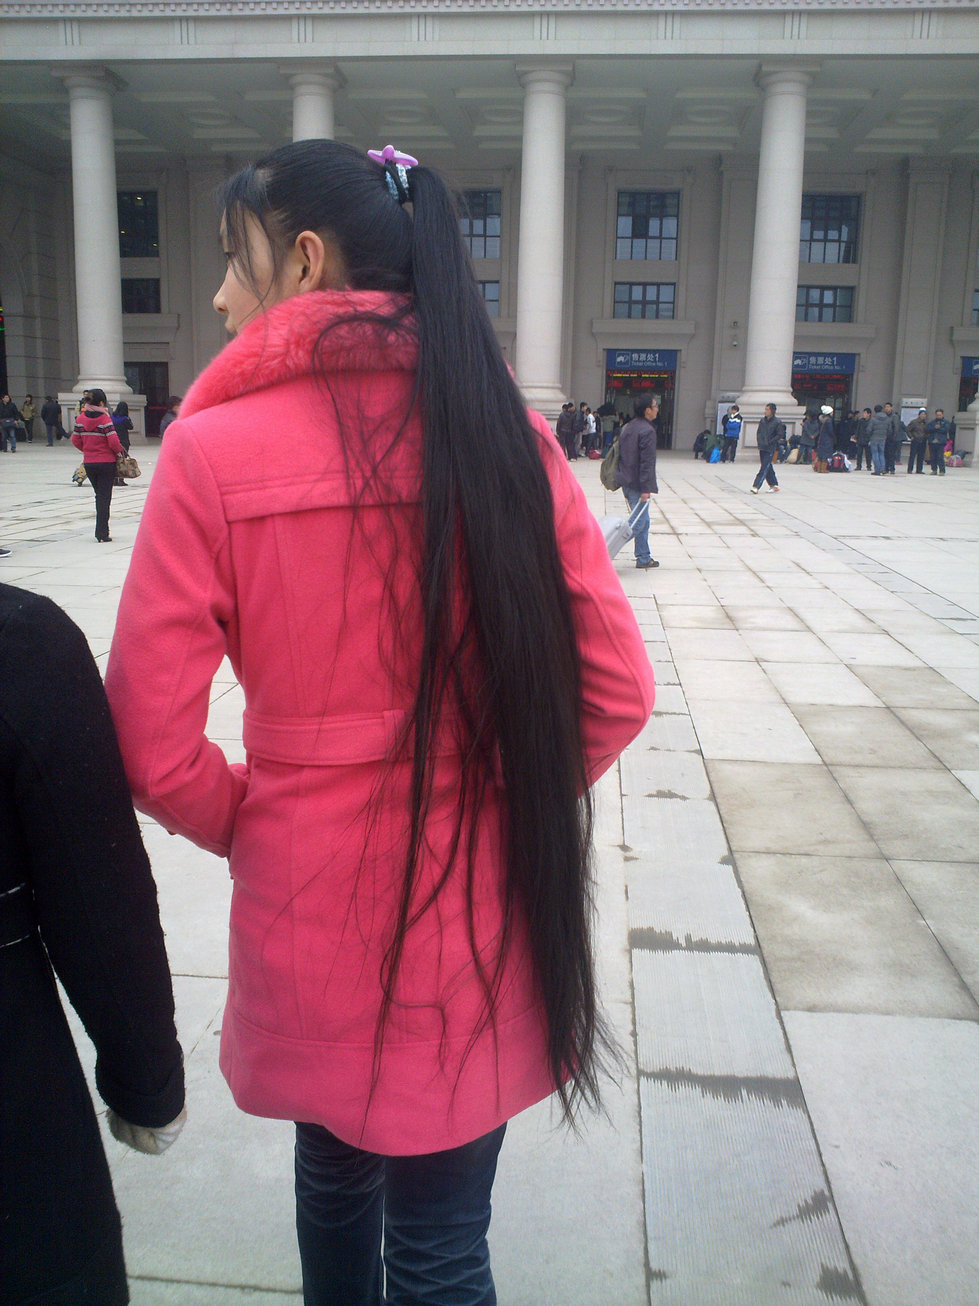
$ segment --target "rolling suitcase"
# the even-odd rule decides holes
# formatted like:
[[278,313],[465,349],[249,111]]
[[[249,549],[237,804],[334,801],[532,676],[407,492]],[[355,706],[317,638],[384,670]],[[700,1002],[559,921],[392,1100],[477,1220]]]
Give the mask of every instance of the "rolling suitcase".
[[632,538],[643,511],[648,514],[649,508],[648,500],[641,500],[626,519],[610,516],[602,517],[601,524],[610,557],[615,558],[625,544]]

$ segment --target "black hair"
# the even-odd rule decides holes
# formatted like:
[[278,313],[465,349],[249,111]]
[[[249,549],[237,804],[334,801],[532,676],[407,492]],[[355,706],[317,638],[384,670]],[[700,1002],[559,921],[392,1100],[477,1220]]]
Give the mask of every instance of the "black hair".
[[777,405],[773,402],[769,401],[766,405],[766,407],[770,408],[774,415],[777,411]]
[[96,406],[107,407],[107,399],[104,390],[97,388],[93,388],[85,392],[89,395],[91,403]]
[[651,393],[644,393],[635,398],[633,406],[635,417],[640,418],[644,416],[648,408],[658,405],[658,400],[657,396]]
[[[550,1073],[567,1121],[574,1124],[580,1103],[598,1104],[598,1074],[613,1047],[596,1000],[591,939],[590,847],[592,815],[580,728],[581,670],[570,599],[556,537],[551,491],[536,435],[494,333],[460,232],[458,202],[435,171],[420,165],[408,172],[407,204],[390,192],[387,171],[347,144],[306,140],[281,147],[230,179],[223,195],[225,238],[230,258],[260,298],[273,288],[254,285],[245,219],[257,220],[272,246],[274,284],[285,255],[303,229],[328,235],[341,259],[347,288],[396,292],[387,311],[353,312],[325,328],[314,348],[314,358],[330,330],[356,320],[417,340],[417,404],[422,426],[422,489],[424,529],[420,578],[424,628],[407,743],[412,767],[411,801],[397,906],[381,974],[383,998],[375,1033],[374,1085],[409,928],[436,900],[450,875],[465,883],[472,962],[485,996],[485,1014],[469,1045],[494,1022],[505,960],[524,922],[535,980],[546,1014]],[[419,907],[419,876],[433,787],[434,745],[443,721],[461,719],[464,764],[455,817],[455,860]],[[496,959],[488,964],[477,955],[473,887],[475,817],[499,770],[502,774],[503,920]],[[407,413],[387,446],[351,421],[343,433],[344,457],[365,457],[356,478],[371,476],[407,427]],[[318,364],[320,378],[329,390],[326,367]]]
[[874,407],[874,411],[875,413],[883,411],[883,405],[878,403]]
[[116,406],[113,415],[124,416],[128,416],[129,412],[127,401],[119,401]]

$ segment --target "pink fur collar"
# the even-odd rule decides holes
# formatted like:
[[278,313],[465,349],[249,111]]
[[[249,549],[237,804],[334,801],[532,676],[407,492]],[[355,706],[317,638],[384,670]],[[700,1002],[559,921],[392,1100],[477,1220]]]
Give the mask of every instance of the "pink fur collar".
[[[180,417],[187,417],[223,402],[312,371],[312,349],[321,331],[330,323],[353,313],[387,313],[404,305],[404,298],[383,292],[367,291],[320,291],[296,295],[276,305],[249,324],[238,336],[231,340],[194,381],[181,406]],[[359,320],[336,327],[327,337],[320,351],[322,364],[330,371],[357,370],[373,371],[412,370],[417,366],[417,349],[410,320],[389,329]]]

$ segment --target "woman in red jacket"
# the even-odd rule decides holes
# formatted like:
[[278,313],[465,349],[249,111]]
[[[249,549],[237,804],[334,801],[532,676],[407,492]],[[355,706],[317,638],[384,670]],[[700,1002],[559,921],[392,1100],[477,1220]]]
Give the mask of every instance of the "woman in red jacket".
[[96,388],[87,392],[90,401],[84,405],[75,421],[71,442],[82,452],[86,473],[95,493],[96,511],[95,539],[99,542],[111,542],[109,531],[109,519],[112,491],[116,476],[116,455],[124,452],[108,409],[106,396],[103,390]]
[[[233,888],[228,1004],[222,1029],[221,1066],[242,1109],[297,1123],[298,1230],[307,1304],[380,1302],[382,1240],[387,1302],[495,1302],[486,1241],[490,1190],[506,1120],[554,1092],[567,1119],[596,1098],[609,1043],[595,993],[590,936],[590,786],[642,727],[652,707],[653,680],[641,635],[579,486],[545,421],[525,408],[498,345],[459,233],[455,200],[435,173],[389,147],[369,157],[344,144],[311,140],[282,147],[228,182],[221,229],[229,270],[214,302],[235,338],[195,382],[163,444],[125,584],[106,682],[136,803],[168,828],[229,859]],[[227,653],[244,688],[246,765],[230,765],[205,733],[211,679]]]

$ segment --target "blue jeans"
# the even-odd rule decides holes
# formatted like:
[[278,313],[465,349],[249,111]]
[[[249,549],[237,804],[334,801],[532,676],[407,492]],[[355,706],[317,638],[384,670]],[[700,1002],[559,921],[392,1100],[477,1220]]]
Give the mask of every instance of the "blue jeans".
[[11,451],[16,451],[17,443],[17,428],[14,422],[3,422],[2,429],[2,448],[6,452],[9,441]]
[[774,450],[759,450],[760,469],[753,483],[755,489],[760,488],[765,479],[770,486],[776,486],[778,482],[772,464]]
[[885,470],[885,444],[871,441],[870,448],[873,464],[873,472],[883,474]]
[[[461,1147],[437,1153],[401,1157],[376,1155],[342,1142],[321,1126],[298,1123],[296,1147],[297,1231],[302,1264],[304,1306],[497,1306],[486,1241],[491,1212],[490,1196],[506,1125]],[[385,1285],[382,1291],[382,1232]]]
[[[650,520],[647,500],[647,510],[638,515],[638,525],[634,532],[635,555],[637,564],[651,562],[651,556],[648,539]],[[641,501],[641,494],[638,490],[622,487],[631,513]]]

